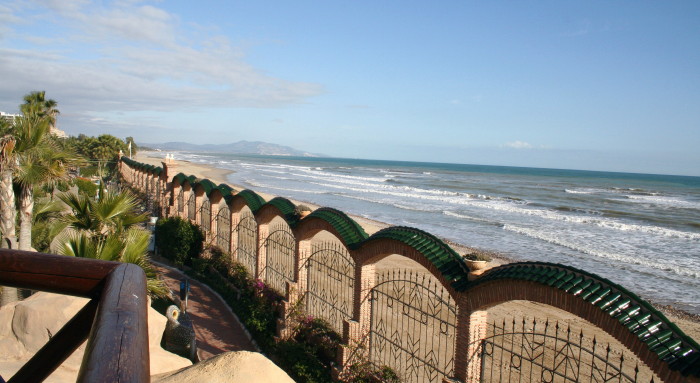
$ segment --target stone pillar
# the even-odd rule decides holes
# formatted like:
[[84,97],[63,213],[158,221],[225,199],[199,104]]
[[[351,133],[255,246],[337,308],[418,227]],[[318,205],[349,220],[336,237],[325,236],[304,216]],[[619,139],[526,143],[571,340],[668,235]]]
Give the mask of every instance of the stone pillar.
[[234,213],[232,209],[230,224],[231,222],[230,252],[234,261],[238,261],[238,241],[239,231],[237,228],[240,222],[240,212]]
[[179,215],[179,201],[178,196],[182,187],[181,185],[173,183],[171,183],[171,188],[170,192],[172,196],[172,203],[169,216],[175,216]]
[[355,272],[354,294],[353,319],[344,321],[343,336],[343,342],[337,359],[338,367],[333,371],[333,375],[337,377],[344,377],[347,373],[349,367],[353,364],[355,360],[364,360],[368,357],[370,350],[369,334],[371,329],[371,293],[373,288],[376,284],[376,268],[374,263],[361,266],[356,265]]
[[226,251],[230,254],[233,254],[234,250],[233,244],[234,236],[234,232],[233,227],[234,229],[233,220],[233,215],[232,210],[230,206],[228,206],[229,210],[228,223],[228,228],[227,228],[229,235],[229,242],[228,242]]
[[[480,383],[482,363],[481,352],[481,344],[483,339],[485,339],[488,325],[488,312],[484,310],[476,310],[468,314],[468,323],[458,323],[457,354],[455,360],[455,366],[456,378],[464,381],[468,383]],[[462,328],[466,328],[468,332],[467,337],[467,345],[464,344],[463,334],[459,333]],[[462,350],[466,350],[466,355],[467,361],[466,365],[462,364],[463,360]],[[463,370],[466,366],[466,371]]]
[[[209,224],[211,234],[211,238],[210,243],[216,246],[216,240],[218,237],[218,219],[217,221],[219,209],[220,208],[219,203],[213,203],[210,198],[210,226]],[[222,249],[223,251],[227,251],[227,249]]]
[[267,247],[265,246],[265,242],[269,234],[269,224],[257,224],[257,236],[256,269],[255,277],[265,282],[265,272],[267,257]]
[[184,186],[180,186],[183,187],[183,205],[182,212],[180,217],[184,220],[188,220],[189,214],[189,199],[190,195],[193,191],[190,185],[188,188],[184,188]]
[[293,336],[294,324],[294,314],[298,307],[297,305],[298,289],[298,283],[286,281],[286,290],[285,299],[281,301],[280,310],[280,318],[277,319],[277,328],[276,326],[277,337],[284,339],[288,339]]
[[[201,221],[201,210],[203,198],[204,193],[202,191],[202,194],[198,194],[195,188],[193,188],[192,192],[195,193],[195,207],[194,222],[191,222],[198,225],[199,225]],[[205,235],[206,237],[206,232]]]
[[295,278],[298,286],[297,297],[295,297],[295,301],[301,298],[307,293],[308,283],[308,273],[307,262],[311,252],[311,240],[298,241],[297,238],[295,264]]

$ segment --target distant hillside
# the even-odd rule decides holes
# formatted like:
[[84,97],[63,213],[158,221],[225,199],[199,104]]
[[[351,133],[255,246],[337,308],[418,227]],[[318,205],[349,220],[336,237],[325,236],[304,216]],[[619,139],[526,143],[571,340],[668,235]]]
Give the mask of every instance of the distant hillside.
[[158,144],[150,143],[144,143],[138,145],[154,149],[178,151],[207,152],[242,154],[273,155],[288,156],[320,157],[318,155],[302,151],[286,146],[257,141],[252,142],[248,141],[240,141],[235,143],[225,144],[206,144],[200,145],[182,142],[170,142]]

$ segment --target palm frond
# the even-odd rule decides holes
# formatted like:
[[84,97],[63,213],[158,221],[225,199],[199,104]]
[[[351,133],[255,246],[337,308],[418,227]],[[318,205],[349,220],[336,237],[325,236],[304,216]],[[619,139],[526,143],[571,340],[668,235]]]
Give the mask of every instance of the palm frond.
[[98,259],[98,249],[95,242],[85,233],[81,233],[73,232],[74,233],[64,234],[59,238],[60,244],[58,247],[58,253],[64,255],[85,258]]
[[125,244],[122,238],[112,235],[107,237],[99,244],[99,259],[111,261],[121,261],[123,251],[125,247]]
[[99,230],[99,222],[94,219],[91,213],[91,204],[90,199],[82,194],[70,193],[63,193],[58,196],[60,200],[72,210],[74,214],[67,214],[60,219],[71,227],[78,230],[90,230],[98,232]]

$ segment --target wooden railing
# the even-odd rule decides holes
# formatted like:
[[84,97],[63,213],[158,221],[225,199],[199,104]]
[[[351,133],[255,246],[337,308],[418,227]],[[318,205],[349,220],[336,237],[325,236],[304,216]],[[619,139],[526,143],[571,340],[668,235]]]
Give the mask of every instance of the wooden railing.
[[14,250],[0,249],[0,285],[38,290],[89,298],[92,299],[24,365],[8,382],[39,382],[45,379],[87,339],[87,344],[78,376],[77,382],[150,382],[150,367],[148,338],[146,281],[144,271],[136,265],[105,261]]

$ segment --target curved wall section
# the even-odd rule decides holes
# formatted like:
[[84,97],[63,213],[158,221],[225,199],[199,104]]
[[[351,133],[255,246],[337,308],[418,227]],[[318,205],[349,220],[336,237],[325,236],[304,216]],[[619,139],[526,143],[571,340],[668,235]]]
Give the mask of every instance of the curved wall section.
[[[486,308],[516,299],[542,303],[564,310],[585,319],[618,340],[666,382],[700,382],[700,346],[648,303],[623,287],[591,273],[562,265],[530,262],[507,264],[491,269],[479,277],[472,276],[462,257],[440,239],[419,229],[407,227],[389,227],[369,236],[357,222],[341,211],[330,208],[320,208],[306,216],[299,215],[294,204],[286,198],[277,197],[268,202],[252,190],[237,191],[226,184],[217,185],[209,180],[178,173],[164,184],[168,194],[163,211],[199,222],[203,218],[187,210],[205,208],[205,222],[210,232],[205,235],[212,243],[223,244],[236,260],[243,260],[254,277],[262,280],[280,270],[284,277],[276,282],[278,290],[285,290],[284,318],[288,317],[308,292],[314,292],[316,299],[326,299],[309,281],[316,277],[307,270],[312,255],[319,269],[333,270],[348,279],[352,295],[336,301],[346,305],[330,320],[343,325],[343,346],[339,351],[339,364],[334,373],[342,377],[364,348],[372,346],[366,339],[381,333],[372,324],[372,313],[383,309],[371,295],[379,293],[379,282],[375,268],[377,262],[388,255],[397,254],[417,262],[433,275],[450,297],[449,310],[456,313],[455,336],[448,338],[455,343],[446,346],[455,353],[444,368],[420,373],[414,376],[431,376],[430,381],[449,378],[459,381],[477,381],[481,363],[472,345],[485,338]],[[155,193],[149,186],[168,172],[167,164],[157,167],[122,157],[119,167],[123,180],[142,192]],[[342,251],[335,247],[314,245],[315,234],[326,231],[336,238]],[[270,235],[282,232],[269,224],[284,220],[289,242]],[[286,319],[281,321],[277,332],[289,335]],[[413,309],[423,310],[420,296],[406,300],[417,304]],[[333,254],[344,254],[342,265],[332,258]],[[421,369],[424,361],[411,366]],[[369,356],[377,350],[368,349]],[[390,297],[387,302],[397,301]],[[318,310],[322,313],[333,310]]]

